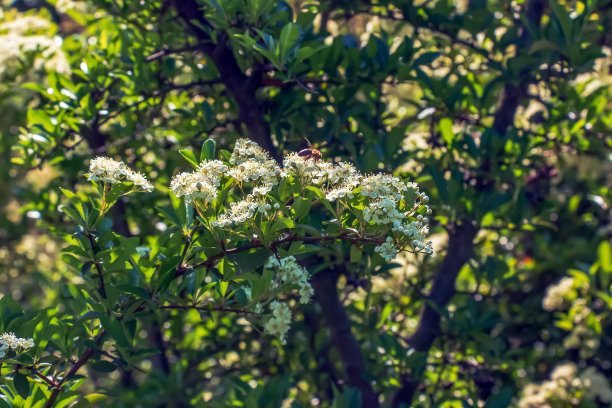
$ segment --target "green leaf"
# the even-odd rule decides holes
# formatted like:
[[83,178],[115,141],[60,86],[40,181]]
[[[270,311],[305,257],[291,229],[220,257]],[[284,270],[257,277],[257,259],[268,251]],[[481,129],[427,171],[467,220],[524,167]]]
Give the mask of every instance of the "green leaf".
[[83,226],[84,227],[85,226],[85,222],[81,217],[77,211],[71,206],[65,205],[60,207],[61,211],[63,212],[79,225]]
[[229,284],[229,282],[225,281],[221,281],[217,287],[221,296],[225,296],[226,295]]
[[325,194],[317,187],[313,186],[309,186],[305,188],[310,191],[313,191],[319,199],[319,200],[331,213],[335,215],[335,211],[325,196]]
[[265,48],[260,44],[255,44],[254,49],[267,58],[274,64],[277,69],[282,70],[282,67],[279,59],[275,53]]
[[98,361],[95,361],[90,365],[92,369],[99,372],[108,373],[115,371],[117,367],[116,365],[108,361],[102,360]]
[[60,187],[60,190],[66,198],[68,198],[72,203],[73,201],[74,200],[79,200],[77,195],[73,192],[71,191]]
[[150,295],[149,294],[144,288],[130,285],[126,284],[120,284],[115,286],[115,288],[122,292],[131,294],[139,298],[148,300],[150,299]]
[[181,222],[177,216],[173,208],[166,206],[157,206],[156,208],[161,216],[175,224],[177,226],[181,226]]
[[413,62],[412,67],[413,68],[420,67],[418,66],[429,64],[442,55],[440,52],[426,52],[422,54]]
[[612,272],[612,252],[610,244],[608,241],[602,241],[598,247],[598,257],[600,265],[603,271],[608,272]]
[[504,408],[509,406],[512,400],[512,392],[511,388],[507,387],[502,387],[498,393],[493,396],[489,398],[483,408]]
[[95,393],[94,394],[90,394],[86,396],[85,397],[86,400],[91,403],[92,402],[97,402],[109,398],[109,396],[103,394]]
[[409,188],[404,192],[404,197],[406,209],[410,209],[413,208],[416,201],[417,195],[417,189],[415,188]]
[[216,146],[215,140],[209,139],[203,143],[201,152],[200,157],[200,161],[209,160],[213,160],[215,156]]
[[285,63],[290,49],[296,42],[299,36],[300,31],[297,25],[293,23],[288,23],[282,30],[280,35],[279,44],[279,55],[280,59],[283,64]]
[[566,43],[573,40],[572,32],[573,32],[572,28],[573,24],[569,14],[564,5],[559,4],[559,2],[555,0],[550,2],[550,7],[552,8],[554,16],[556,17],[562,29],[565,38],[559,40],[565,45],[569,45]]
[[11,405],[9,400],[8,399],[5,395],[0,395],[0,408],[12,408],[12,405]]
[[15,388],[19,394],[23,399],[27,399],[30,393],[30,387],[29,382],[26,376],[20,373],[15,373],[13,380]]
[[107,211],[120,197],[129,193],[133,188],[133,183],[122,182],[113,185],[110,190],[106,194],[105,198],[106,200],[106,207]]
[[120,322],[109,316],[101,316],[100,321],[103,327],[117,343],[118,347],[124,347],[126,348],[131,346],[130,342],[129,342],[124,328]]
[[439,126],[442,137],[448,145],[451,145],[454,137],[453,128],[453,123],[451,119],[449,118],[442,118],[439,123]]
[[297,221],[308,213],[312,205],[312,201],[313,200],[301,197],[297,197],[292,207],[294,213],[293,215]]
[[540,51],[554,51],[563,54],[563,50],[557,45],[547,40],[542,39],[537,41],[533,43],[529,50],[529,54],[533,54]]
[[296,61],[299,62],[309,58],[323,48],[319,48],[315,49],[310,47],[300,47],[297,54]]
[[178,152],[193,166],[193,167],[197,169],[198,167],[198,163],[194,154],[194,153],[188,150],[183,149]]
[[387,303],[384,307],[381,313],[381,315],[378,323],[376,327],[381,328],[384,324],[392,311],[394,307],[394,303]]
[[282,218],[275,221],[268,231],[268,234],[272,234],[283,229],[291,229],[295,227],[293,220],[286,218]]

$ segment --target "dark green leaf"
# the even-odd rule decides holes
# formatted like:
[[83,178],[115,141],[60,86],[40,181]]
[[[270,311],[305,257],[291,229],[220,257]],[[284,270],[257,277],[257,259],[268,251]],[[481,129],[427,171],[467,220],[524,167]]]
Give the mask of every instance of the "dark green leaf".
[[30,391],[30,385],[27,376],[24,375],[20,373],[15,373],[13,380],[15,388],[21,397],[25,399],[29,397]]

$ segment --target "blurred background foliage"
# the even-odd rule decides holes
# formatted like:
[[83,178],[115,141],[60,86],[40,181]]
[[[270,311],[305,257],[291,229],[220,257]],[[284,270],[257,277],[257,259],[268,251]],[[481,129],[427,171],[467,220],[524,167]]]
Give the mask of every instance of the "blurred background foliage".
[[[28,1],[4,2],[0,13],[0,291],[18,301],[24,309],[66,307],[66,289],[80,281],[60,260],[61,234],[73,230],[59,210],[59,186],[86,189],[81,180],[92,156],[109,155],[148,175],[156,184],[154,195],[133,195],[116,206],[113,229],[124,235],[145,237],[141,245],[154,245],[155,236],[167,227],[153,207],[168,203],[167,186],[171,177],[186,166],[179,149],[198,151],[208,136],[227,149],[240,136],[252,138],[278,158],[284,152],[305,148],[305,136],[331,161],[349,160],[365,172],[389,171],[413,179],[431,197],[435,257],[402,256],[398,262],[369,275],[348,266],[336,275],[338,293],[363,356],[359,382],[350,376],[326,320],[326,311],[317,302],[303,309],[303,320],[292,329],[286,347],[258,335],[231,316],[202,321],[198,313],[172,314],[141,335],[166,346],[166,357],[146,360],[142,372],[113,372],[107,381],[92,372],[93,384],[112,396],[100,406],[126,406],[363,407],[360,396],[371,392],[385,406],[503,407],[517,405],[527,385],[547,379],[554,367],[567,360],[612,377],[611,264],[612,211],[612,119],[610,61],[612,1],[381,0],[377,1],[154,0]],[[572,319],[541,309],[547,288],[572,271],[590,284],[587,300],[599,323],[591,327],[600,344],[592,353],[580,353],[581,344],[568,347],[564,340],[572,329],[559,321]],[[608,402],[578,394],[571,406],[608,406]]]

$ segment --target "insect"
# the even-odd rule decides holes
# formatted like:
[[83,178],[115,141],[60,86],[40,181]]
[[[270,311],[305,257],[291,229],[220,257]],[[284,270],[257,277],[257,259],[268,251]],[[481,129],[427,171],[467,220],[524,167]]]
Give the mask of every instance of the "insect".
[[309,140],[305,137],[304,138],[308,144],[308,148],[302,150],[298,152],[298,156],[303,157],[307,159],[312,159],[313,161],[317,161],[321,159],[322,155],[320,151],[313,147]]

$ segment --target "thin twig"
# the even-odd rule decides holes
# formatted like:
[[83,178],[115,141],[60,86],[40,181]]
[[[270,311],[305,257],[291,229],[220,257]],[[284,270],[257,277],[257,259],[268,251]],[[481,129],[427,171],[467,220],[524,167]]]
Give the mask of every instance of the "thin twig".
[[58,387],[58,383],[55,381],[49,378],[43,374],[35,368],[32,368],[33,373],[38,377],[40,378],[52,388],[54,388]]
[[91,233],[87,233],[86,236],[88,237],[92,250],[92,252],[94,256],[93,263],[95,266],[98,273],[99,280],[99,284],[100,292],[103,298],[106,299],[107,297],[105,285],[103,276],[103,272],[102,268],[99,263],[95,260],[95,242]]
[[[381,244],[385,241],[377,238],[357,237],[351,237],[344,233],[338,235],[317,237],[307,236],[302,237],[293,235],[293,234],[281,239],[274,241],[268,245],[275,247],[285,243],[294,241],[305,242],[320,242],[340,240],[344,240],[352,242],[371,243]],[[192,265],[177,267],[177,277],[182,275],[186,272],[200,267],[211,267],[221,258],[229,254],[233,254],[252,249],[264,247],[266,245],[260,241],[254,241],[249,244],[244,246],[228,249],[218,254],[213,256],[202,262]]]
[[199,43],[197,44],[180,48],[173,49],[169,48],[155,52],[146,58],[146,61],[149,62],[162,58],[164,56],[172,54],[181,53],[187,51],[196,51],[200,49],[203,43]]
[[255,315],[259,316],[262,314],[242,309],[236,309],[221,307],[212,307],[192,305],[165,305],[158,308],[163,309],[189,310],[195,310],[207,312],[212,311],[226,312],[240,314],[244,314]]

